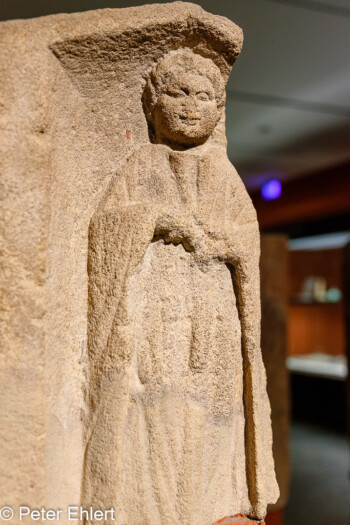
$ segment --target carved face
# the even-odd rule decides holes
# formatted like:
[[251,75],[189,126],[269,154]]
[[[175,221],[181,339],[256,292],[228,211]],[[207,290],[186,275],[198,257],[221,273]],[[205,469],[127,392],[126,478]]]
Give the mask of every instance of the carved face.
[[212,133],[220,117],[220,112],[218,108],[214,89],[210,80],[202,75],[179,70],[169,76],[154,108],[154,125],[157,136],[162,142],[178,144],[184,146],[203,144]]

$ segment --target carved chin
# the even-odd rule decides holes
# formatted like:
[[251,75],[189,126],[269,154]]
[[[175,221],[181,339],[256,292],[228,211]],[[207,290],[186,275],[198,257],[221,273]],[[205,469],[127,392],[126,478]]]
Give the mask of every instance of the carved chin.
[[189,143],[203,143],[208,139],[211,134],[213,130],[205,128],[204,130],[199,121],[190,122],[182,123],[176,126],[172,126],[171,130],[167,129],[164,135],[168,140],[180,143],[188,144]]
[[184,141],[185,140],[199,141],[200,142],[204,141],[210,136],[210,132],[208,133],[204,133],[203,130],[199,130],[195,127],[191,128],[192,127],[186,127],[185,129],[180,131],[177,135],[179,139],[182,137]]

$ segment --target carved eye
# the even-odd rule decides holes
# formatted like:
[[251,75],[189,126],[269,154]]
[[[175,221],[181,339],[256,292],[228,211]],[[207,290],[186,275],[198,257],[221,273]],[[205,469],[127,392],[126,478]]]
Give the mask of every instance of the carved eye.
[[209,101],[210,99],[209,94],[206,92],[198,92],[196,95],[197,99],[203,101]]

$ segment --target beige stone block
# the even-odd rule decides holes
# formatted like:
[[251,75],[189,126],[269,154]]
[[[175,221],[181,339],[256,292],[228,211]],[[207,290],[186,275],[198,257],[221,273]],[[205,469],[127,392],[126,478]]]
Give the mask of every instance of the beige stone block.
[[226,515],[241,513],[260,518],[278,495],[271,451],[270,413],[260,349],[259,236],[255,212],[239,176],[227,158],[224,119],[225,83],[242,46],[242,31],[227,19],[207,14],[197,5],[178,2],[119,10],[110,9],[0,24],[2,93],[1,124],[3,218],[1,246],[4,257],[2,286],[1,421],[1,495],[9,505],[47,506],[66,509],[70,505],[115,506],[118,524],[209,524]]

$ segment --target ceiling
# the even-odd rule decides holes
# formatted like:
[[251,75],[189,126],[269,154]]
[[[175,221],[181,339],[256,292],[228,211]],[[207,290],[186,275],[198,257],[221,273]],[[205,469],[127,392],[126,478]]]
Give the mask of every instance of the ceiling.
[[[235,65],[227,89],[227,132],[229,156],[249,188],[253,190],[260,186],[264,181],[276,176],[284,180],[304,176],[316,171],[342,163],[350,159],[350,0],[200,0],[195,2],[210,12],[226,16],[242,27],[246,36],[242,55]],[[124,7],[154,3],[142,0],[33,0],[0,0],[0,19],[24,18],[62,12],[69,12],[108,7]]]

